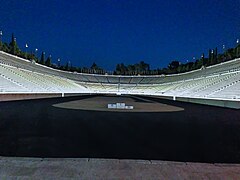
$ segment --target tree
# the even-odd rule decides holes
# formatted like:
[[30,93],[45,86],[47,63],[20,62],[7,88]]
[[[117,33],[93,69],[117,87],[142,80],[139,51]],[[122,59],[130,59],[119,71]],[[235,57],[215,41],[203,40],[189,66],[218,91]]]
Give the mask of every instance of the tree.
[[120,74],[121,73],[121,69],[120,64],[117,64],[116,67],[116,74]]
[[240,44],[237,44],[236,48],[235,49],[236,54],[235,52],[236,55],[235,55],[237,59],[239,56],[240,51],[239,53],[240,49]]
[[121,63],[120,66],[120,71],[122,75],[127,74],[127,67],[123,64],[125,63]]
[[235,58],[235,53],[233,48],[231,48],[227,50],[226,53],[226,60],[229,60]]
[[184,66],[180,64],[177,68],[177,72],[179,73],[183,72],[183,68]]
[[127,68],[122,62],[121,64],[117,64],[116,67],[116,74],[121,74],[122,75],[127,74]]
[[32,52],[30,53],[25,54],[27,55],[27,59],[32,60],[36,59],[35,58],[35,56]]
[[209,58],[208,65],[213,65],[217,63],[217,47],[214,51],[214,49],[209,49]]
[[98,68],[97,64],[94,62],[93,62],[92,66],[89,68],[97,70]]
[[212,51],[213,50],[209,49],[208,56],[208,61],[204,64],[207,65],[211,64],[212,58]]
[[142,71],[149,71],[150,67],[149,64],[145,63],[144,61],[140,61],[139,66],[139,70]]
[[207,64],[207,60],[209,59],[205,59],[205,54],[203,53],[201,57],[201,60],[200,61],[198,65],[196,66],[200,68],[199,64],[200,65],[200,63],[201,61],[201,67],[204,66],[208,65]]
[[214,64],[217,64],[218,60],[218,51],[216,46],[215,51],[214,55],[215,53]]
[[169,63],[168,68],[171,70],[176,70],[180,64],[180,62],[178,61],[173,61]]
[[69,63],[67,62],[65,66],[65,70],[69,70]]
[[91,67],[90,66],[91,71],[92,69],[94,73],[104,72],[102,71],[104,70],[100,67],[94,62],[93,63]]
[[44,65],[45,59],[45,52],[42,52],[40,61],[41,62],[39,63]]
[[48,57],[45,63],[46,66],[51,66],[51,55],[49,56]]
[[20,51],[19,47],[18,49],[16,38],[15,38],[13,33],[12,32],[12,37],[11,41],[9,45],[10,49],[10,53],[14,55],[18,55]]
[[7,52],[11,51],[10,50],[10,48],[8,44],[7,43],[3,43],[2,46],[2,51]]
[[128,65],[127,67],[127,71],[128,71],[131,76],[136,70],[134,65]]

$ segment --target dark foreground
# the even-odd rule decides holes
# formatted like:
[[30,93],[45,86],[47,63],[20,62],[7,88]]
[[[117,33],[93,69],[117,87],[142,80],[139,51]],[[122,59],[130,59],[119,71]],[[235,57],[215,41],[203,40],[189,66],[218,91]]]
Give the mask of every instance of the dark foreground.
[[[171,112],[118,112],[90,111],[75,109],[65,109],[52,106],[53,104],[89,98],[92,96],[85,96],[83,97],[77,97],[59,98],[39,100],[31,100],[0,103],[0,156],[7,156],[49,157],[63,157],[106,158],[129,159],[140,159],[163,160],[191,162],[240,163],[240,111],[236,110],[171,101],[153,98],[144,98],[185,109],[183,111]],[[137,102],[139,99],[133,99]]]

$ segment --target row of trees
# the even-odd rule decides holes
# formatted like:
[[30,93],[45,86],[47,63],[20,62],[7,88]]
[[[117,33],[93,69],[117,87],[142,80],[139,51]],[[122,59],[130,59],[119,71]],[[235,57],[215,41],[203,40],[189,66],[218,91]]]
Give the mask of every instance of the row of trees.
[[145,61],[140,61],[140,63],[133,64],[127,65],[127,66],[122,63],[121,64],[117,64],[116,67],[116,71],[115,69],[114,74],[118,74],[125,75],[129,74],[134,75],[141,74],[145,74],[150,71],[150,65],[144,62]]
[[13,33],[12,36],[10,43],[3,43],[0,39],[0,50],[29,60],[34,61],[40,64],[44,65],[58,69],[75,72],[86,73],[94,73],[103,74],[107,73],[106,71],[101,68],[94,62],[90,68],[86,67],[75,67],[69,62],[68,61],[65,65],[61,65],[59,61],[58,64],[56,64],[52,63],[52,58],[50,54],[46,59],[45,54],[45,52],[42,52],[41,55],[40,59],[32,52],[22,51],[19,47],[18,45],[15,37]]
[[15,37],[13,33],[12,36],[11,40],[9,44],[5,42],[4,44],[1,40],[0,43],[0,50],[6,52],[20,57],[23,58],[31,60],[36,60],[34,61],[38,62],[38,60],[34,53],[30,53],[22,51],[19,47],[18,45]]
[[203,53],[201,57],[201,58],[196,60],[193,62],[182,63],[178,61],[174,61],[170,62],[167,68],[164,68],[157,72],[163,74],[181,73],[198,69],[208,66],[217,64],[219,63],[228,61],[238,57],[240,57],[240,45],[238,45],[234,48],[231,48],[227,50],[221,54],[218,54],[218,50],[217,48],[213,49],[209,49],[208,56],[208,58],[207,59]]
[[[123,63],[117,64],[115,70],[109,74],[124,75],[149,75],[181,73],[202,68],[208,66],[231,60],[235,58],[240,57],[240,46],[237,42],[237,47],[228,49],[221,54],[219,54],[217,48],[213,49],[209,49],[208,56],[207,59],[203,53],[201,59],[197,59],[193,62],[182,63],[178,60],[174,60],[165,68],[159,68],[151,70],[150,65],[142,61],[138,62],[140,63],[126,65]],[[75,72],[86,73],[105,74],[109,72],[100,67],[94,62],[90,68],[86,67],[74,67],[69,61],[65,65],[57,64],[53,64],[52,61],[51,54],[45,60],[45,52],[42,52],[40,59],[32,52],[25,52],[21,50],[17,44],[16,38],[15,38],[13,33],[10,43],[4,43],[0,40],[0,50],[20,57],[28,59],[47,66],[63,70]]]
[[124,65],[123,63],[119,64],[116,65],[116,69],[114,72],[115,74],[128,75],[139,75],[137,74],[146,75],[153,75],[170,74],[181,73],[190,71],[202,68],[208,66],[231,60],[235,58],[240,57],[240,46],[239,44],[234,48],[227,49],[224,53],[220,54],[219,55],[218,50],[217,48],[213,49],[209,49],[208,55],[207,59],[203,53],[200,59],[194,59],[194,62],[190,62],[182,63],[181,62],[177,60],[172,60],[174,61],[170,62],[168,66],[164,68],[159,68],[151,70],[149,64],[147,64],[143,61],[137,64],[131,65]]

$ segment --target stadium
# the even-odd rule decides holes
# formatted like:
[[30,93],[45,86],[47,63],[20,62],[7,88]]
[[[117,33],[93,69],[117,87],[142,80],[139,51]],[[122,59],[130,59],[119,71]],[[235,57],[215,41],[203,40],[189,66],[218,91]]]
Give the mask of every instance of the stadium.
[[87,0],[71,1],[64,0],[54,1],[25,1],[10,0],[1,2],[0,9],[0,179],[155,179],[240,179],[240,28],[240,0],[229,1],[197,1],[121,0]]
[[[0,107],[1,123],[0,154],[6,156],[48,157],[89,158],[104,158],[158,160],[189,162],[220,163],[240,163],[240,147],[239,143],[240,137],[238,120],[240,115],[240,59],[235,59],[230,61],[181,74],[152,76],[132,76],[87,74],[57,70],[43,65],[2,52],[0,52],[0,94],[1,100]],[[106,107],[111,103],[122,103],[133,106],[133,109],[110,108]]]

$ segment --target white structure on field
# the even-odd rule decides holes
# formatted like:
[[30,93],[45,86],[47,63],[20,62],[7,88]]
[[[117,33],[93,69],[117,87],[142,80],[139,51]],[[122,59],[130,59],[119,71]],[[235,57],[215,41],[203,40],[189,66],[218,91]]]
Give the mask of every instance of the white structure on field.
[[133,109],[133,106],[129,105],[127,105],[124,103],[118,103],[114,104],[108,104],[108,109]]

